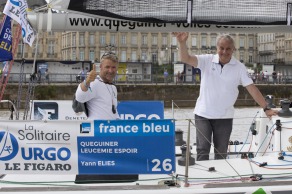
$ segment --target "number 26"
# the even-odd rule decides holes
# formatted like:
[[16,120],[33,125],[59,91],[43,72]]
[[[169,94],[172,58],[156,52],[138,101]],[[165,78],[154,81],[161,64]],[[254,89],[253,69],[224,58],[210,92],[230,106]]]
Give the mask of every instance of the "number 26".
[[152,167],[152,171],[161,171],[161,166],[163,170],[166,171],[171,171],[172,169],[171,159],[166,159],[162,161],[162,165],[161,162],[159,159],[153,159],[151,162],[155,164],[153,168]]

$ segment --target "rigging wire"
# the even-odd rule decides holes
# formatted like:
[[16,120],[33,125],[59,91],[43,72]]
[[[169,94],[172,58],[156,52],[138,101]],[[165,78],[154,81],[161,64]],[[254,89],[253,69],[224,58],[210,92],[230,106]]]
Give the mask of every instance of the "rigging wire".
[[[276,129],[275,127],[273,131],[271,134],[271,136],[266,148],[262,154],[263,157],[269,147],[270,144],[272,139],[274,136],[274,132]],[[268,134],[267,133],[267,135],[268,135]]]
[[[243,178],[237,170],[225,159],[227,158],[224,158],[217,150],[218,154],[220,154],[222,157],[222,159],[223,157],[225,161],[233,170],[241,179]],[[174,118],[174,106],[178,108],[179,109],[181,108],[173,101],[172,100],[173,106],[172,104],[173,112],[173,120]],[[201,133],[200,129],[198,129],[193,121],[189,119],[186,120],[189,120],[190,123],[192,123],[192,125],[196,127],[196,131],[197,129],[199,133]],[[209,143],[214,149],[215,151],[216,149],[212,143],[213,142],[211,142],[202,134],[203,136]],[[183,114],[186,116],[184,112]],[[252,118],[255,119],[255,117]]]
[[[251,129],[252,125],[251,126],[251,127],[250,127],[246,138],[244,143],[243,144],[241,148],[238,152],[237,156],[236,156],[237,158],[239,154],[242,150],[244,146],[245,145],[246,145],[249,135],[251,131]],[[259,112],[260,111],[257,111],[252,121],[252,124],[256,122],[255,121],[255,120]],[[250,144],[249,151],[251,148],[251,146],[252,140]]]
[[[27,120],[28,118],[29,109],[29,105],[31,100],[33,101],[34,99],[34,95],[36,80],[35,73],[36,75],[35,71],[36,57],[37,59],[38,44],[39,40],[38,33],[36,33],[36,41],[34,49],[35,50],[34,54],[35,53],[34,57],[33,66],[31,74],[29,81],[29,83],[26,96],[25,106],[24,111],[23,120]],[[29,118],[31,118],[31,115],[30,115],[29,114]],[[30,114],[32,112],[30,109]],[[31,107],[32,109],[32,106]]]
[[271,131],[273,128],[275,124],[273,124],[268,131],[268,132],[265,136],[265,137],[261,143],[261,144],[258,149],[255,155],[256,157],[260,149],[263,145],[266,139],[271,132]]
[[[23,40],[22,41],[22,51],[21,49],[22,55],[22,60],[20,66],[20,70],[18,86],[18,92],[16,104],[16,108],[19,110],[20,110],[21,104],[23,84],[24,78],[23,80],[24,74],[24,65],[25,61],[24,56],[24,48],[25,48]],[[16,115],[16,120],[19,120],[19,114]]]
[[[215,147],[213,143],[209,142],[210,144],[214,149],[215,150],[217,151],[219,155],[221,155],[222,158],[224,158],[224,160],[233,170],[241,179],[243,178],[240,174],[227,160],[227,159],[222,156],[221,153],[219,153],[217,149]],[[196,126],[195,123],[192,122],[192,120],[190,120],[190,124],[191,123],[194,125],[192,126]],[[200,129],[196,128],[197,129],[199,133],[201,133]],[[204,139],[205,137],[208,142],[208,139],[204,136]],[[243,183],[243,180],[242,181]]]

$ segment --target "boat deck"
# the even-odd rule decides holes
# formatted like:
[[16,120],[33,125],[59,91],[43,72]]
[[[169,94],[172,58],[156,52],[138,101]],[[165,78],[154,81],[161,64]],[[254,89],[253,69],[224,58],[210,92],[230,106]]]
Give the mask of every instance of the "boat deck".
[[[106,193],[125,194],[138,193],[142,194],[157,193],[165,193],[169,194],[176,193],[237,193],[254,192],[261,188],[266,192],[279,191],[292,192],[292,171],[288,165],[290,161],[278,160],[276,156],[257,157],[253,163],[246,159],[239,159],[239,158],[223,160],[196,161],[196,164],[189,167],[188,172],[188,184],[184,182],[185,178],[184,174],[186,173],[185,166],[177,166],[176,174],[170,175],[139,175],[139,180],[134,182],[112,183],[105,183],[75,184],[75,175],[25,175],[13,174],[5,175],[1,180],[1,185],[0,192],[13,193],[33,192],[44,193],[54,193],[54,194],[70,192],[71,193]],[[262,175],[261,180],[255,181],[250,177],[254,175]],[[260,167],[259,164],[269,161],[266,166]]]

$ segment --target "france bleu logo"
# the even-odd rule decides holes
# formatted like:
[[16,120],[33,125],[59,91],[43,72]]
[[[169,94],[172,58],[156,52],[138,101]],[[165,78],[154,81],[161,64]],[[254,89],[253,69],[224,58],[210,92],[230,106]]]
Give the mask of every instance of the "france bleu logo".
[[80,133],[89,133],[91,130],[91,123],[81,123],[80,126]]

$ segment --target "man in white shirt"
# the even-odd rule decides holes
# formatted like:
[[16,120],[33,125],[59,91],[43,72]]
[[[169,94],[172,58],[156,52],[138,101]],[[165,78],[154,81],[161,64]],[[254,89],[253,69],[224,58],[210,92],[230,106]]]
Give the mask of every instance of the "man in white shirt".
[[85,80],[87,72],[83,69],[85,68],[82,68],[82,69],[79,73],[78,75],[80,76],[80,81],[83,82]]
[[197,100],[195,109],[194,109],[196,128],[197,160],[208,160],[213,136],[213,141],[215,153],[215,159],[224,159],[227,155],[228,144],[232,129],[233,122],[234,106],[239,93],[238,88],[239,85],[243,85],[254,99],[264,110],[267,116],[270,117],[277,114],[277,111],[269,108],[264,98],[249,76],[247,71],[244,65],[232,56],[235,49],[234,40],[230,35],[224,34],[217,37],[217,54],[197,55],[189,55],[186,42],[188,38],[188,33],[182,32],[173,33],[176,37],[179,44],[179,52],[180,50],[181,61],[201,70],[201,79],[200,94]]
[[[85,103],[88,111],[88,119],[93,120],[114,120],[119,119],[117,108],[117,89],[115,85],[113,85],[113,81],[116,76],[117,72],[118,64],[118,57],[113,52],[109,52],[104,54],[101,58],[100,69],[99,76],[97,72],[95,64],[93,64],[93,69],[89,73],[87,77],[84,81],[80,83],[75,94],[77,102]],[[129,182],[138,180],[138,175],[118,175],[77,175],[76,178],[75,183],[92,183],[99,182],[103,183],[108,182],[116,182],[125,181]]]
[[95,120],[99,119],[104,120],[110,119],[111,120],[115,120],[119,118],[117,111],[117,90],[115,85],[113,85],[113,81],[116,75],[118,63],[118,57],[113,53],[106,54],[102,56],[100,65],[100,69],[99,76],[96,71],[96,67],[93,63],[93,69],[89,73],[88,77],[84,79],[84,81],[80,83],[75,94],[77,102],[86,103],[88,111],[88,119]]

